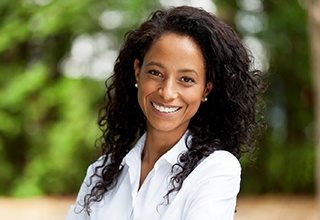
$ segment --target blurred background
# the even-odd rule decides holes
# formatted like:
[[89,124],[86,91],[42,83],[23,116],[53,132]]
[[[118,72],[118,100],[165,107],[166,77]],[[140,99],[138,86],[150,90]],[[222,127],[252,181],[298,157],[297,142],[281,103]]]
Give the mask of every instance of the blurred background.
[[201,7],[215,14],[236,30],[255,57],[255,65],[267,73],[266,78],[270,85],[264,96],[266,103],[264,111],[266,122],[268,127],[261,137],[255,157],[255,163],[245,157],[241,159],[243,170],[240,196],[272,194],[315,196],[316,143],[315,90],[313,84],[312,61],[320,57],[311,58],[307,2],[303,0],[179,0],[172,1],[162,0],[67,0],[0,0],[0,197],[66,196],[75,195],[84,177],[87,166],[98,157],[99,151],[95,146],[95,140],[101,135],[96,123],[97,113],[105,91],[104,81],[111,73],[117,53],[127,31],[136,27],[149,16],[151,11],[173,5],[189,5]]

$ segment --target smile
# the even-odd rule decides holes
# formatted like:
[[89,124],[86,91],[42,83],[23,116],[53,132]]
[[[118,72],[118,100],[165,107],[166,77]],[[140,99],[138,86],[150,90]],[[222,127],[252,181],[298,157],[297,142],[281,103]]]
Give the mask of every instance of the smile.
[[171,113],[175,112],[181,108],[179,107],[164,107],[156,104],[152,102],[151,101],[152,106],[157,110],[160,112],[165,113]]

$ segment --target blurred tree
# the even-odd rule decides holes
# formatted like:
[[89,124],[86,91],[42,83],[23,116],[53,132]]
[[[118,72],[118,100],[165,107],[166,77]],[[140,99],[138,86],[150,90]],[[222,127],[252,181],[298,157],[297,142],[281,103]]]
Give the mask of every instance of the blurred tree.
[[[85,60],[81,60],[78,64],[86,77],[79,77],[73,78],[64,66],[66,58],[72,54],[82,58],[91,58],[82,54],[88,54],[88,44],[74,45],[79,36],[88,36],[95,40],[92,36],[111,36],[112,41],[104,48],[109,50],[120,47],[118,39],[122,39],[123,34],[158,5],[146,0],[133,1],[75,0],[66,1],[62,0],[22,0],[18,1],[1,1],[0,10],[0,110],[0,194],[11,195],[34,195],[46,193],[69,193],[77,191],[89,163],[96,159],[97,153],[93,148],[94,142],[100,134],[95,123],[98,110],[98,105],[102,99],[104,91],[103,81],[95,79],[90,68],[84,67]],[[114,56],[106,57],[113,63]],[[109,73],[104,71],[105,76],[99,76],[105,79]],[[90,67],[97,69],[97,63]]]
[[[315,125],[313,107],[313,90],[311,79],[310,60],[307,27],[307,19],[306,6],[303,1],[296,0],[292,1],[282,1],[272,0],[268,1],[252,0],[222,1],[218,0],[216,2],[223,7],[223,15],[233,15],[235,25],[245,42],[252,43],[253,54],[258,58],[264,53],[268,61],[265,69],[268,73],[267,78],[270,85],[265,95],[267,107],[265,113],[268,129],[261,139],[257,153],[257,160],[252,168],[245,157],[242,161],[244,166],[243,170],[242,187],[242,192],[291,192],[310,193],[314,192],[314,146],[313,129]],[[254,53],[258,48],[258,53]]]
[[261,152],[258,156],[262,158],[260,165],[264,167],[263,171],[269,175],[260,179],[260,183],[268,184],[269,188],[265,188],[266,191],[295,192],[314,192],[314,145],[313,130],[314,126],[313,97],[313,89],[311,81],[311,76],[309,46],[307,27],[307,19],[306,6],[303,1],[265,1],[265,10],[268,17],[268,27],[262,37],[267,43],[270,50],[270,87],[267,94],[270,102],[267,109],[270,129],[268,135],[264,137],[261,147]]
[[[1,24],[0,29],[1,36],[0,41],[1,77],[0,132],[0,143],[1,159],[0,163],[1,193],[19,195],[40,194],[46,192],[57,193],[67,191],[77,186],[75,180],[80,180],[81,169],[86,169],[82,157],[87,156],[93,158],[93,154],[89,146],[92,146],[92,140],[96,135],[95,129],[85,130],[89,127],[93,128],[94,120],[93,109],[99,100],[93,95],[99,92],[99,82],[85,82],[81,79],[67,79],[61,74],[58,63],[70,48],[70,39],[74,33],[79,33],[85,30],[91,31],[94,29],[93,20],[86,10],[90,1],[83,1],[79,4],[75,1],[54,1],[2,1],[0,5]],[[84,21],[81,15],[88,17]],[[83,148],[79,152],[78,148]]]
[[[315,134],[316,144],[316,150],[317,154],[316,155],[317,159],[316,174],[317,194],[318,208],[318,212],[320,212],[320,61],[319,63],[320,55],[320,41],[319,43],[320,35],[320,0],[308,0],[308,11],[310,40],[310,44],[312,57],[313,75],[314,83],[313,83],[315,91],[315,102],[316,124]],[[320,217],[320,213],[319,214]]]

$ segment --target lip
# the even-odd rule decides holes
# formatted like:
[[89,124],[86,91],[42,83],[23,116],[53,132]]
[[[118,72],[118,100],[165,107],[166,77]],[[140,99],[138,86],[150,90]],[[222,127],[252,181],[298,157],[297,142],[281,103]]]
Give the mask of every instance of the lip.
[[[153,108],[157,113],[162,115],[165,114],[165,115],[169,114],[173,114],[179,111],[182,107],[178,106],[162,104],[152,101],[150,101],[150,103]],[[161,108],[165,108],[166,110],[162,109],[165,111],[160,111],[156,106],[160,107]]]

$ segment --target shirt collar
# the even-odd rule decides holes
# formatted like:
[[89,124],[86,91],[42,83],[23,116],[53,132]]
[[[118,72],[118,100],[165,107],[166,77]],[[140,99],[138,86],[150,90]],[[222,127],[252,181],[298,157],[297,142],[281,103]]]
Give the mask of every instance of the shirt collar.
[[145,144],[146,138],[146,133],[144,133],[136,143],[135,145],[128,153],[124,158],[122,164],[122,165],[126,164],[130,167],[134,165],[141,164],[141,157],[143,149]]
[[[155,169],[158,167],[162,160],[163,161],[167,161],[171,166],[177,163],[178,161],[178,157],[187,150],[186,141],[188,131],[185,132],[185,133],[180,139],[172,148],[159,158],[155,165]],[[189,136],[189,140],[191,139]]]
[[[168,151],[158,159],[159,160],[155,163],[154,168],[156,169],[165,161],[167,161],[171,166],[177,163],[178,161],[178,157],[187,150],[186,141],[187,136],[188,138],[188,142],[192,141],[191,140],[191,136],[188,137],[188,130],[187,130],[177,143]],[[141,158],[142,152],[145,144],[146,138],[146,134],[148,133],[144,133],[140,138],[135,145],[129,152],[125,157],[122,164],[126,164],[130,167],[134,165],[141,164]]]

